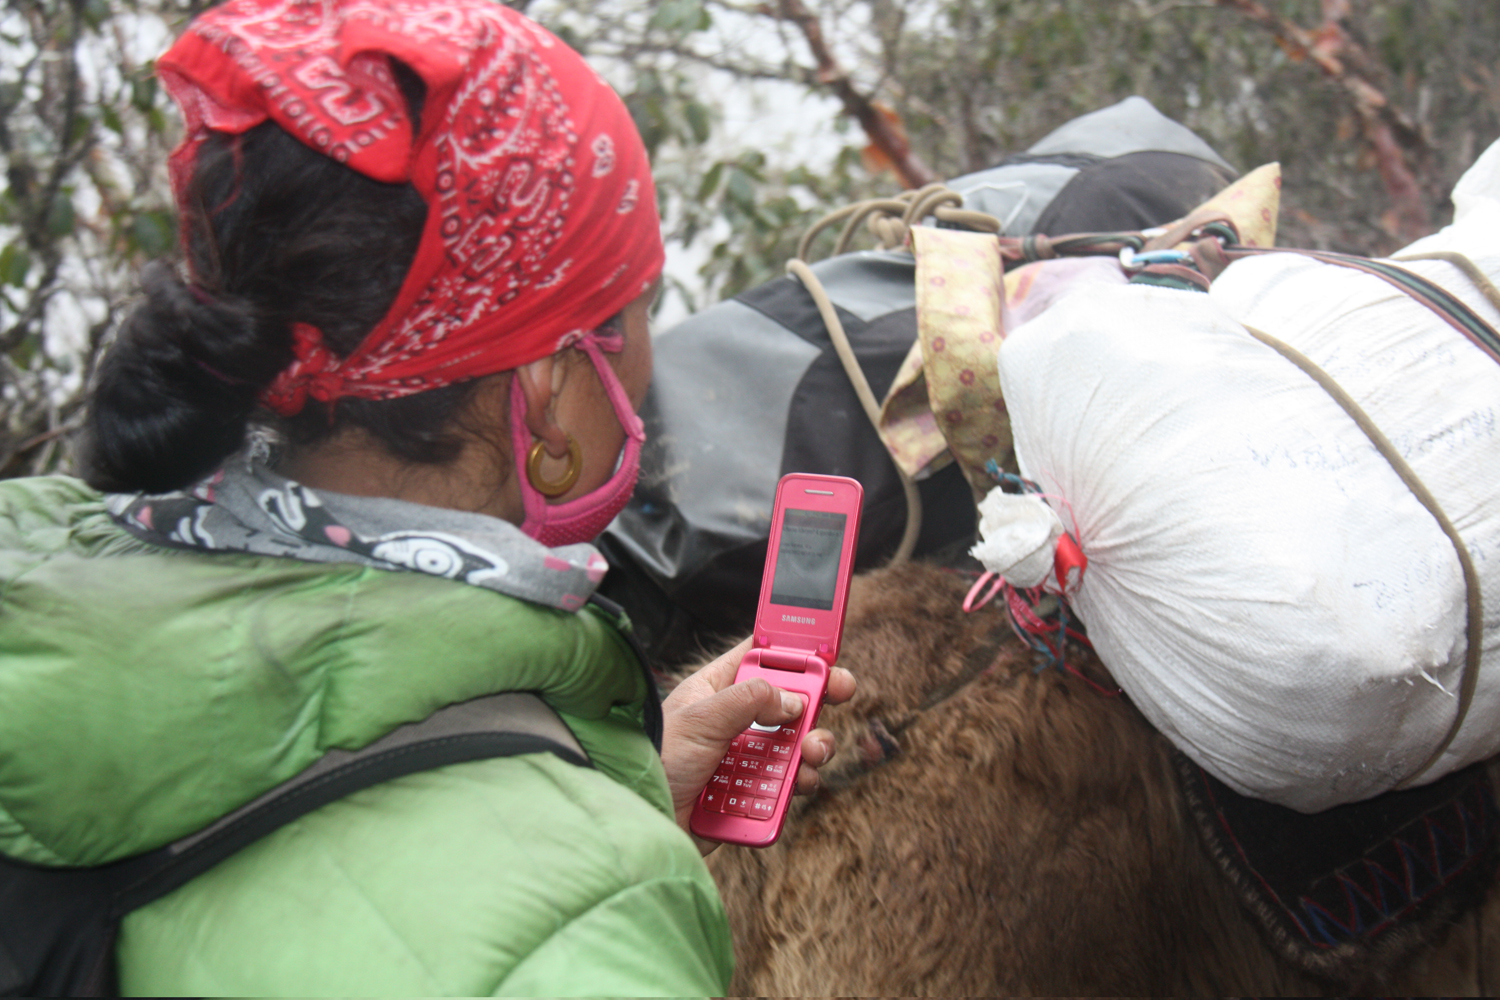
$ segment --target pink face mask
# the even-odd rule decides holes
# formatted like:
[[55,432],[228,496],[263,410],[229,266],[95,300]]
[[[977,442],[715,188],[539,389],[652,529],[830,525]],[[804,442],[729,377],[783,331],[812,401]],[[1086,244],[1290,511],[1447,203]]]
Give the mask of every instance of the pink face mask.
[[627,438],[618,467],[608,481],[588,494],[560,504],[549,503],[530,481],[526,468],[526,456],[531,445],[530,434],[525,423],[526,403],[519,379],[513,377],[511,391],[511,419],[513,448],[525,514],[522,531],[549,548],[589,541],[597,537],[630,500],[639,474],[641,448],[645,439],[644,424],[633,409],[623,385],[603,355],[602,350],[623,351],[623,336],[601,337],[590,331],[576,343],[592,361]]

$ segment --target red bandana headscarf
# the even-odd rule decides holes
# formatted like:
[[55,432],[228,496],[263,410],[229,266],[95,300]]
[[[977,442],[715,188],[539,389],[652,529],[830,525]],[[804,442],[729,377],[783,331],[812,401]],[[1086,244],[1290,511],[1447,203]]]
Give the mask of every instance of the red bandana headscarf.
[[[294,324],[295,360],[262,397],[279,414],[296,414],[308,398],[393,398],[516,367],[563,349],[622,309],[660,275],[664,256],[647,154],[623,102],[580,56],[540,26],[493,0],[233,0],[200,15],[157,64],[159,74],[186,117],[187,134],[171,159],[173,186],[181,206],[199,147],[210,131],[239,134],[269,119],[309,146],[377,181],[411,183],[428,205],[428,217],[413,264],[390,311],[354,352],[342,360],[323,346],[321,333],[307,324]],[[389,64],[393,57],[411,67],[428,87],[416,136]]]

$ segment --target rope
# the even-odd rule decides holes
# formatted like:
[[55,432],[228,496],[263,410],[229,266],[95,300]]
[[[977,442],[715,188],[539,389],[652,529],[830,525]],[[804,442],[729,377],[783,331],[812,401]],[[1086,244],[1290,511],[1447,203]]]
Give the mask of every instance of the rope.
[[1467,605],[1467,651],[1455,716],[1446,734],[1438,746],[1419,767],[1394,787],[1398,790],[1409,787],[1439,760],[1455,738],[1468,712],[1478,680],[1483,642],[1483,608],[1479,576],[1465,544],[1458,532],[1435,498],[1384,434],[1353,398],[1322,369],[1295,348],[1260,330],[1246,326],[1247,332],[1299,367],[1323,388],[1355,422],[1418,500],[1436,520],[1454,547],[1463,573]]
[[833,255],[837,256],[847,251],[859,224],[876,213],[904,215],[908,205],[904,200],[890,199],[875,199],[857,203],[850,207],[853,209],[835,244]]
[[814,239],[829,227],[842,223],[831,257],[847,252],[861,225],[865,223],[881,249],[892,249],[906,245],[910,227],[933,215],[942,222],[982,232],[999,233],[1003,231],[1002,221],[991,214],[962,209],[963,197],[940,183],[934,183],[914,191],[905,191],[895,197],[870,199],[849,204],[822,217],[805,232],[798,243],[796,259],[807,261]]
[[990,214],[974,210],[968,210],[940,204],[934,211],[935,216],[941,221],[976,231],[997,234],[1003,232],[1003,224],[1001,220]]
[[807,260],[812,242],[823,230],[847,217],[857,211],[864,202],[857,202],[842,207],[825,215],[806,230],[799,241],[796,253],[796,259]]
[[[795,258],[787,263],[787,272],[800,280],[813,299],[824,322],[839,358],[872,427],[879,432],[880,408],[856,357],[834,306],[822,284],[806,262]],[[895,565],[908,561],[915,547],[921,526],[922,516],[921,499],[914,482],[897,463],[892,460],[904,491],[907,507],[907,521],[903,535],[890,564]]]
[[934,183],[919,190],[905,214],[902,221],[909,227],[917,224],[934,213],[940,205],[962,206],[963,202],[962,196],[948,189],[944,185]]

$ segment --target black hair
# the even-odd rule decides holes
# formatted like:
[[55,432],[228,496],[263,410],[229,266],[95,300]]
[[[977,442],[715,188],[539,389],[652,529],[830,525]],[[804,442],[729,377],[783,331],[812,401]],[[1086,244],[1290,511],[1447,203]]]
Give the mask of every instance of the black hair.
[[[410,462],[443,463],[454,459],[465,443],[456,421],[477,382],[468,381],[394,400],[340,399],[330,406],[310,400],[301,413],[279,421],[259,407],[258,396],[292,360],[291,323],[303,321],[320,329],[326,347],[342,357],[352,352],[389,309],[415,256],[428,208],[410,184],[382,184],[316,152],[269,121],[239,135],[211,133],[198,152],[183,211],[184,251],[196,284],[188,286],[170,263],[149,263],[140,276],[145,299],[129,314],[100,364],[88,407],[82,450],[85,479],[101,490],[164,492],[185,486],[211,472],[243,445],[252,420],[274,422],[292,445],[310,445],[350,425],[364,428],[393,454]],[[416,121],[420,113],[422,82],[406,66],[392,62]]]

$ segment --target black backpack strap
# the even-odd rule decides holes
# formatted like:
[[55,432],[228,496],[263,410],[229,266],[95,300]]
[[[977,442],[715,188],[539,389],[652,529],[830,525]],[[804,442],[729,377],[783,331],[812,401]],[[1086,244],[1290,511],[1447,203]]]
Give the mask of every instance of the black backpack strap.
[[529,753],[551,753],[574,766],[593,767],[588,756],[566,724],[537,696],[523,691],[483,697],[440,709],[423,721],[403,726],[358,751],[332,750],[312,766],[197,833],[149,853],[90,868],[44,868],[0,857],[0,995],[110,995],[115,993],[114,941],[121,917],[169,893],[264,836],[326,804],[394,778],[464,762]]
[[567,726],[536,694],[512,691],[447,706],[420,722],[403,726],[358,751],[332,750],[309,768],[199,832],[146,856],[158,859],[149,871],[118,887],[113,916],[120,917],[172,891],[252,843],[300,817],[351,794],[398,777],[471,761],[532,753],[551,753],[576,766],[593,767],[585,752]]
[[655,673],[651,667],[644,648],[624,608],[618,603],[596,592],[587,601],[612,621],[633,652],[646,683],[646,691],[642,709],[642,726],[658,755],[661,751],[664,726],[661,695]]

